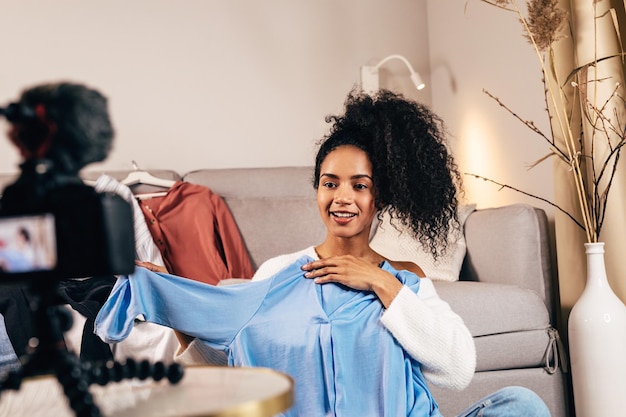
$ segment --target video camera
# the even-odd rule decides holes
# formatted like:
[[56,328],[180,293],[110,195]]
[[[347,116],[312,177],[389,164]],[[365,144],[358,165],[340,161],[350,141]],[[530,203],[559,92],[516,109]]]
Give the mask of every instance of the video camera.
[[[108,288],[108,284],[100,285],[100,281],[112,281],[111,276],[131,274],[134,270],[135,247],[132,208],[122,197],[112,193],[99,193],[80,179],[79,172],[86,164],[103,160],[107,156],[113,136],[113,131],[106,106],[106,98],[95,90],[73,83],[58,83],[38,86],[23,92],[20,101],[0,109],[0,116],[4,116],[12,125],[8,138],[19,148],[25,160],[20,166],[21,173],[15,182],[5,187],[0,197],[0,285],[28,285],[28,289],[19,288],[21,302],[27,297],[34,324],[28,336],[38,341],[29,345],[29,352],[21,360],[21,368],[0,377],[0,390],[19,389],[23,378],[48,373],[55,374],[76,416],[101,416],[100,411],[88,389],[94,382],[102,385],[125,378],[153,378],[157,381],[165,376],[174,384],[183,377],[183,368],[178,364],[165,365],[161,361],[152,365],[147,361],[137,363],[130,359],[125,364],[108,361],[101,363],[83,362],[66,347],[64,333],[72,327],[72,315],[62,305],[66,301],[57,291],[68,281],[75,278],[105,277],[104,280],[77,280],[69,284],[97,284],[99,290]],[[89,285],[84,289],[91,294],[96,291]]]
[[[58,280],[96,276],[129,274],[133,272],[135,255],[133,218],[131,205],[118,195],[111,193],[99,193],[82,181],[78,175],[59,170],[54,161],[47,159],[30,159],[20,165],[21,173],[15,182],[7,186],[1,194],[0,203],[0,283],[39,279]],[[38,121],[34,110],[20,103],[12,103],[0,111],[9,122],[28,128]]]

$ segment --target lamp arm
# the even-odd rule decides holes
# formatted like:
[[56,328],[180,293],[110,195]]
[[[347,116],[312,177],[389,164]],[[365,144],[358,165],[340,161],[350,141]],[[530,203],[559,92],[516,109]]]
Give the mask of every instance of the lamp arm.
[[362,88],[367,91],[374,91],[378,90],[378,70],[383,64],[392,59],[399,59],[405,63],[410,72],[410,79],[418,90],[422,90],[425,86],[425,84],[420,76],[413,68],[408,60],[401,55],[395,54],[387,57],[382,60],[375,66],[365,66],[361,67],[361,80]]
[[405,63],[409,69],[412,75],[415,72],[409,61],[403,56],[401,55],[390,55],[379,62],[375,67],[376,71],[377,70],[385,63],[392,59],[399,59]]

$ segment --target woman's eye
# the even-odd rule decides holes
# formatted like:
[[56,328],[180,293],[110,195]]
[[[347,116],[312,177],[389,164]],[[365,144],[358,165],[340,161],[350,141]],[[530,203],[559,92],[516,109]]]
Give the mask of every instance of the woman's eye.
[[363,190],[368,188],[366,184],[362,184],[358,183],[360,184],[355,184],[355,188],[358,190]]
[[325,188],[335,188],[336,186],[337,185],[332,182],[327,182],[323,183],[323,185]]

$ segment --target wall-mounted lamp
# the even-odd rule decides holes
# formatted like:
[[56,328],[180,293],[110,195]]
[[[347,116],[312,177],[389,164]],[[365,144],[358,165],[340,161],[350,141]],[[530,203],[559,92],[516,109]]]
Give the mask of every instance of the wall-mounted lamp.
[[379,88],[379,69],[383,64],[392,59],[399,59],[404,62],[410,71],[410,77],[416,88],[420,90],[426,86],[421,77],[413,68],[407,59],[400,55],[391,55],[381,60],[376,66],[361,66],[361,86],[364,91],[369,94],[376,92]]

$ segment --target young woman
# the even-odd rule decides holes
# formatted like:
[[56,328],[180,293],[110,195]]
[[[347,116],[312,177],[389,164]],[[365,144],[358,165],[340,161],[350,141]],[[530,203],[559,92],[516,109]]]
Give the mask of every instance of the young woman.
[[[442,122],[425,107],[386,90],[373,97],[356,93],[348,95],[344,115],[329,117],[333,127],[321,144],[316,159],[314,181],[320,214],[328,230],[325,240],[318,245],[271,259],[260,266],[251,283],[233,287],[204,288],[166,274],[155,275],[142,268],[131,278],[119,282],[97,323],[97,333],[110,342],[125,337],[137,313],[190,335],[181,339],[182,350],[177,359],[184,364],[205,363],[215,357],[215,349],[226,352],[229,365],[266,366],[283,371],[295,377],[296,404],[284,415],[303,416],[337,415],[360,416],[441,416],[436,402],[428,388],[428,383],[460,391],[472,380],[476,361],[472,336],[460,317],[437,294],[432,283],[416,264],[385,258],[369,247],[369,234],[376,215],[386,209],[396,221],[405,224],[436,257],[445,251],[449,229],[456,225],[460,175],[446,147]],[[500,391],[472,406],[464,415],[548,416],[547,408],[533,392],[517,387]],[[197,321],[172,306],[177,304],[198,306]]]

